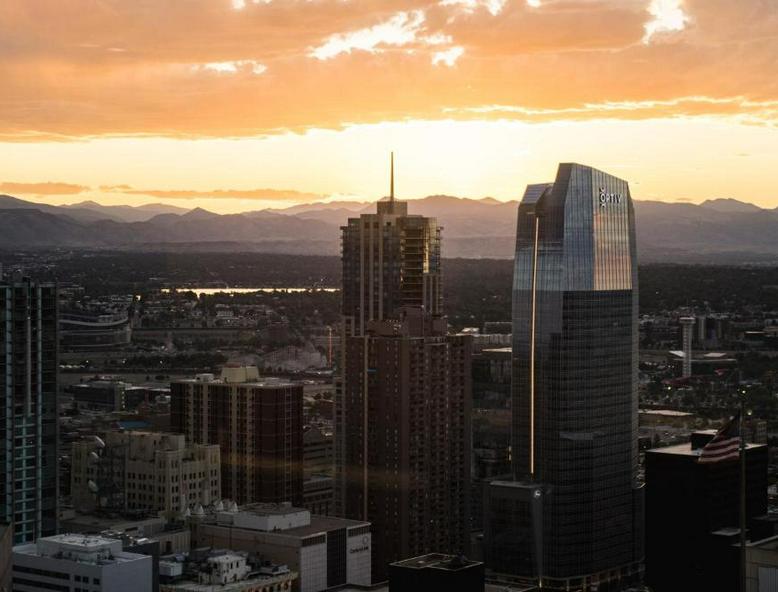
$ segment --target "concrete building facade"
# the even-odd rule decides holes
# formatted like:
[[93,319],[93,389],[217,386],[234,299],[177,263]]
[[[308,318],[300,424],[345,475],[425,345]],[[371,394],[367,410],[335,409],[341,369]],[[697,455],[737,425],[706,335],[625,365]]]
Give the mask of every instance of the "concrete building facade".
[[368,586],[371,582],[371,527],[369,523],[330,517],[312,516],[309,511],[289,505],[254,504],[235,511],[220,511],[212,512],[203,517],[193,517],[190,521],[193,545],[202,547],[225,548],[257,554],[262,558],[275,563],[288,565],[299,577],[294,588],[300,592],[318,592],[339,586],[349,585]]
[[151,556],[122,551],[122,541],[89,535],[62,534],[39,539],[36,543],[16,546],[13,550],[13,588],[15,592],[74,592],[78,591],[101,592],[153,592],[153,560]]

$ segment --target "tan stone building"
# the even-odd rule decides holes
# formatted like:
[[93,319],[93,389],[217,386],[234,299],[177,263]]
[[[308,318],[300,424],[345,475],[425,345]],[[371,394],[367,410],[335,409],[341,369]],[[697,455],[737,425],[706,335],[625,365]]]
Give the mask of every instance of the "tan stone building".
[[199,504],[205,506],[216,502],[221,496],[221,470],[220,449],[218,445],[187,444],[184,434],[148,432],[108,432],[103,447],[94,440],[81,440],[73,443],[72,454],[71,492],[74,508],[79,511],[88,512],[99,506],[125,510],[163,511],[170,515],[181,514]]

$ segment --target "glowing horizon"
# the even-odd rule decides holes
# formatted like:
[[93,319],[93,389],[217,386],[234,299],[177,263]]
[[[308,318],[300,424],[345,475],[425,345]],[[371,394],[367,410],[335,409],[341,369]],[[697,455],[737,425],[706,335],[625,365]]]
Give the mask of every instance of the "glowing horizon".
[[551,180],[559,162],[576,160],[628,180],[635,198],[696,202],[725,197],[769,207],[778,206],[771,170],[778,153],[778,87],[767,70],[778,44],[770,32],[778,14],[755,0],[442,0],[198,0],[175,4],[106,0],[85,16],[75,3],[47,0],[9,0],[0,7],[0,74],[5,82],[0,108],[0,192],[56,205],[92,200],[108,205],[162,203],[227,213],[331,200],[372,201],[386,194],[388,153],[397,152],[398,197],[408,200],[438,193],[477,199],[517,200],[527,183]]

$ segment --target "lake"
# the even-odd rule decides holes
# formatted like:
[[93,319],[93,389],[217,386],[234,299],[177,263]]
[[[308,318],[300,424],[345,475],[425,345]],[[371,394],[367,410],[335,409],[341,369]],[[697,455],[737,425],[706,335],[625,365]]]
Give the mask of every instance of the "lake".
[[[335,292],[339,290],[338,288],[311,288],[289,287],[248,287],[250,288],[238,287],[206,288],[199,287],[181,287],[174,290],[180,292],[192,291],[199,295],[211,295],[220,293],[237,294],[246,294],[258,292],[264,292],[268,293],[277,292],[303,292],[312,291]],[[162,289],[162,293],[169,293],[171,289]]]

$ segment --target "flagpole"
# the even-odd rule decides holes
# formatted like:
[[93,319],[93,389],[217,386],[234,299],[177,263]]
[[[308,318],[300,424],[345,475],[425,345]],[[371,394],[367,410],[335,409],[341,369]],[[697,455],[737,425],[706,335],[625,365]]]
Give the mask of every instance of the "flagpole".
[[741,391],[740,396],[739,430],[740,438],[740,506],[739,511],[740,517],[740,562],[741,592],[746,592],[746,505],[746,445],[743,420],[745,413],[745,393]]

